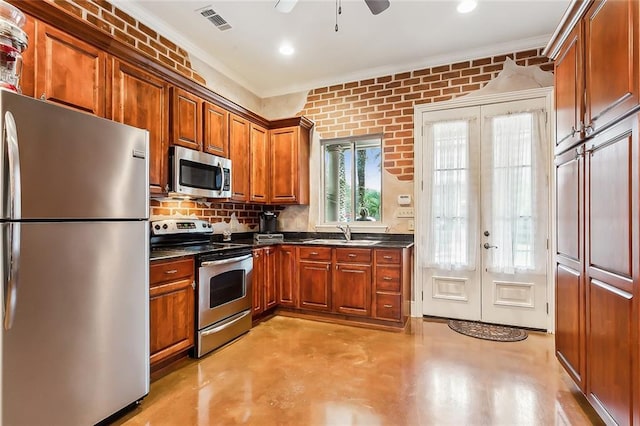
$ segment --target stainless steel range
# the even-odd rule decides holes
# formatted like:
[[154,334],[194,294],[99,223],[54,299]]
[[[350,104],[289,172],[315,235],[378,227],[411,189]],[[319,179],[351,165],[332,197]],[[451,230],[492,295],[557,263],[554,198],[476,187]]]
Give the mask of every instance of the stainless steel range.
[[195,357],[200,357],[225,344],[245,333],[251,328],[251,301],[253,260],[251,245],[227,243],[212,243],[213,226],[208,222],[196,219],[166,219],[151,222],[151,258],[181,254],[194,254],[197,266],[196,277],[196,342]]

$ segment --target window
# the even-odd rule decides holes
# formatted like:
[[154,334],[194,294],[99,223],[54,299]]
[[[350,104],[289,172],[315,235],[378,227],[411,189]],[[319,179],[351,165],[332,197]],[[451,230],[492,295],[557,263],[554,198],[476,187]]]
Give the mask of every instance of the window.
[[381,190],[381,166],[382,162],[381,135],[370,136],[324,140],[320,141],[322,145],[323,177],[323,204],[324,222],[348,222],[359,221],[364,222],[381,220],[382,205]]

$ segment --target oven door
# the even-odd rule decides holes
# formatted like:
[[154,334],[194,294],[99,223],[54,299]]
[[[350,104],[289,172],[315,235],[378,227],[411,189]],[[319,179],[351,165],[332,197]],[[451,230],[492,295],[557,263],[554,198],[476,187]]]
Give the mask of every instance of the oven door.
[[251,254],[239,257],[209,262],[203,262],[199,269],[198,286],[198,331],[208,326],[251,308],[253,258]]

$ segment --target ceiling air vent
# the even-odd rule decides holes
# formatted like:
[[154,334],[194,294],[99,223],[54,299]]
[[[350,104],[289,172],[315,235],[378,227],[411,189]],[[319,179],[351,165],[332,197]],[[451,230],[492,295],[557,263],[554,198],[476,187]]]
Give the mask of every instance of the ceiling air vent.
[[208,20],[216,26],[219,30],[224,31],[232,28],[230,24],[221,16],[212,9],[212,6],[207,6],[195,11],[199,13]]

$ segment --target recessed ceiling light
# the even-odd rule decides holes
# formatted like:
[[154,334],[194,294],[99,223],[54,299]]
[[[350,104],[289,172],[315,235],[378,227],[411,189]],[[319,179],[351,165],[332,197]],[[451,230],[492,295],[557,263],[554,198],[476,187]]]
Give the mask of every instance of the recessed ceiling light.
[[293,47],[291,45],[287,44],[284,44],[280,46],[279,51],[282,55],[288,56],[292,55],[295,51]]
[[468,13],[475,9],[477,5],[477,1],[475,0],[463,0],[458,4],[457,9],[458,13]]

